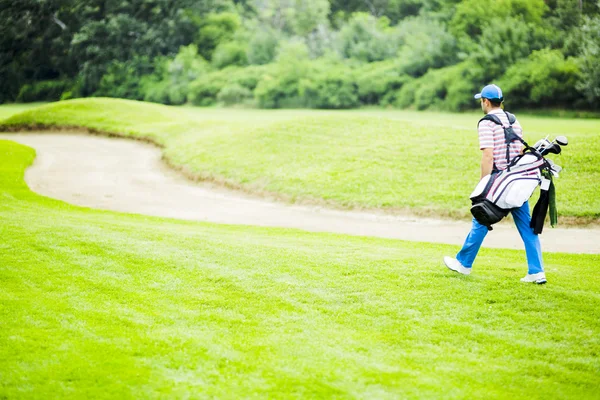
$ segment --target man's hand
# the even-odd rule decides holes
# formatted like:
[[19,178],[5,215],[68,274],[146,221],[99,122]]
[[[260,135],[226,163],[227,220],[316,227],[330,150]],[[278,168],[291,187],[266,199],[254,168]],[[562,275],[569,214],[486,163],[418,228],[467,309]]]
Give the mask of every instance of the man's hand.
[[486,148],[482,150],[481,171],[481,179],[485,176],[491,174],[493,167],[493,148]]

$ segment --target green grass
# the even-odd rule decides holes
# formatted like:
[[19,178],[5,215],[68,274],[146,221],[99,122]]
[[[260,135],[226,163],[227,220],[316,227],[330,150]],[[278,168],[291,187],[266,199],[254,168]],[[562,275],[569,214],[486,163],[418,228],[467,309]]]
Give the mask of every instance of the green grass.
[[43,105],[45,103],[16,103],[14,104],[4,104],[0,105],[0,121],[7,118],[11,116],[36,107]]
[[246,398],[527,398],[597,398],[599,393],[600,355],[600,278],[597,273],[600,255],[545,254],[548,286],[524,285],[517,280],[526,272],[524,252],[482,250],[471,277],[459,276],[442,267],[441,256],[454,253],[457,247],[286,230],[196,223],[92,210],[72,206],[31,193],[23,181],[24,169],[34,160],[34,150],[9,141],[0,141],[0,398]]
[[[467,217],[469,208],[468,196],[478,181],[480,154],[475,126],[480,115],[365,110],[359,111],[282,111],[179,108],[113,99],[84,99],[51,104],[13,116],[4,122],[4,128],[39,124],[50,126],[79,126],[150,139],[164,146],[165,157],[173,165],[200,179],[215,181],[250,192],[274,194],[284,200],[295,202],[315,202],[344,207],[409,211],[418,214]],[[600,219],[600,194],[597,183],[600,179],[600,124],[598,120],[544,118],[525,115],[520,120],[526,131],[526,139],[532,143],[547,135],[566,134],[571,142],[562,155],[553,157],[566,169],[557,184],[559,215],[577,218],[578,223]]]
[[441,256],[455,252],[456,247],[284,230],[195,223],[91,210],[72,206],[30,193],[21,177],[34,156],[32,149],[7,141],[0,141],[0,282],[0,398],[132,398],[185,397],[187,392],[199,397],[348,398],[446,397],[527,398],[597,398],[600,367],[600,279],[596,273],[600,256],[548,254],[544,257],[550,283],[544,287],[522,284],[517,280],[526,272],[523,252],[482,250],[473,276],[455,276],[441,266]]

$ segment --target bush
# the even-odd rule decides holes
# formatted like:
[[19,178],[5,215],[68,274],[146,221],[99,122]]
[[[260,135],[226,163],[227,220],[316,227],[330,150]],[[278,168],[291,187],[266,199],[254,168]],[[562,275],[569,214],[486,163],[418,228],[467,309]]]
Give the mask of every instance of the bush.
[[56,101],[60,99],[63,93],[69,91],[73,85],[71,81],[67,80],[49,80],[45,81],[41,81],[23,85],[18,94],[16,101],[21,102],[50,101]]
[[244,66],[248,64],[248,62],[245,45],[239,42],[229,42],[218,45],[213,55],[212,63],[215,68],[220,69],[229,66]]
[[217,96],[220,91],[228,82],[227,74],[232,72],[234,66],[220,71],[207,74],[193,81],[190,85],[188,96],[188,101],[199,106],[209,106],[215,104]]
[[250,64],[261,65],[270,63],[275,59],[278,49],[279,41],[275,32],[269,29],[258,29],[249,42],[247,50],[247,59]]
[[198,54],[198,50],[196,46],[192,45],[182,46],[174,59],[167,64],[166,72],[172,81],[178,83],[190,82],[207,72],[210,68],[207,62],[202,56]]
[[482,33],[480,43],[475,46],[470,56],[476,63],[486,68],[485,81],[490,81],[504,74],[509,67],[520,60],[529,56],[532,52],[546,47],[551,41],[552,32],[534,24],[526,22],[521,18],[508,17],[504,19],[495,19],[490,22],[489,28]]
[[144,88],[144,101],[146,101],[164,104],[170,104],[169,91],[169,87],[170,83],[166,80],[162,81],[146,81],[142,80],[141,84]]
[[325,71],[319,74],[311,75],[308,79],[304,79],[299,82],[299,94],[302,99],[305,106],[310,108],[333,109],[346,109],[356,107],[360,105],[356,86],[354,82],[353,75],[347,67],[339,66],[333,68],[329,68]]
[[471,61],[467,60],[459,64],[435,70],[431,70],[423,76],[406,83],[398,93],[395,105],[402,108],[413,107],[420,110],[431,108],[452,111],[460,111],[473,108],[476,104],[472,96],[481,88],[482,76],[486,70]]
[[219,92],[217,96],[217,100],[225,105],[230,105],[241,104],[245,103],[252,98],[252,92],[248,89],[236,83],[224,86]]
[[485,79],[486,71],[486,67],[478,64],[471,60],[467,60],[458,64],[444,68],[447,74],[446,86],[447,84],[447,93],[441,108],[448,111],[463,111],[479,107],[479,103],[473,98],[474,94],[479,92],[486,82]]
[[261,79],[265,76],[272,67],[270,66],[252,66],[244,68],[230,67],[204,75],[190,84],[188,95],[188,101],[196,105],[203,106],[207,106],[215,104],[218,100],[218,95],[224,87],[234,84],[246,89],[252,93]]
[[357,88],[357,93],[362,104],[380,104],[385,105],[393,101],[395,94],[409,78],[402,73],[397,61],[386,61],[382,62],[366,64],[356,72],[355,77]]
[[266,75],[258,84],[255,91],[255,97],[260,108],[297,108],[306,107],[300,91],[300,78],[291,74],[282,73],[279,75]]
[[526,23],[541,25],[543,16],[547,9],[547,7],[543,0],[498,0],[490,2],[483,2],[479,0],[464,0],[456,5],[456,10],[449,24],[450,31],[455,37],[467,41],[462,43],[467,44],[472,41],[478,42],[479,36],[489,30],[493,34],[494,30],[490,26],[493,20],[497,19],[502,20],[512,16],[518,16]]
[[334,109],[343,109],[357,107],[360,103],[353,73],[350,67],[340,63],[333,64],[330,62],[305,60],[298,63],[292,68],[286,68],[287,64],[279,65],[264,76],[256,88],[255,96],[259,106],[263,108],[296,108],[300,107]]
[[438,106],[446,98],[448,83],[448,78],[447,69],[431,70],[419,80],[419,84],[416,89],[414,97],[414,102],[413,104],[417,110],[424,110],[434,106]]
[[458,60],[456,42],[453,36],[446,30],[445,26],[436,21],[421,17],[403,19],[398,26],[398,33],[401,46],[397,56],[401,61],[402,69],[405,73],[415,77],[421,76],[427,72],[430,68],[439,68],[453,64]]
[[219,44],[229,42],[241,24],[240,17],[234,13],[224,13],[214,14],[208,14],[208,15],[201,20],[199,29],[195,43],[201,54],[206,60],[212,60],[213,53]]
[[179,52],[173,60],[162,58],[156,59],[154,65],[154,73],[141,77],[139,86],[144,100],[166,104],[178,105],[183,104],[187,101],[190,84],[190,82],[207,73],[210,68],[208,64],[197,52],[195,45],[189,45],[180,48]]
[[576,105],[581,96],[576,89],[576,84],[580,77],[580,71],[576,61],[571,58],[565,59],[564,55],[558,50],[545,49],[533,52],[527,59],[522,60],[509,68],[504,76],[498,81],[498,85],[503,89],[507,101],[511,106],[532,108],[537,107],[558,107],[571,108]]
[[381,61],[386,59],[393,58],[397,53],[399,46],[394,29],[389,27],[389,20],[384,17],[378,19],[367,13],[354,13],[346,25],[343,26],[339,33],[339,49],[341,54],[347,58],[351,58],[365,62]]
[[396,92],[395,98],[394,105],[400,108],[407,108],[411,107],[414,102],[415,98],[415,93],[420,84],[419,79],[410,79],[404,84],[400,90]]
[[106,71],[99,81],[98,89],[92,95],[99,96],[132,99],[141,101],[144,97],[144,93],[139,83],[140,79],[145,75],[151,74],[154,69],[153,63],[149,61],[148,57],[140,57],[125,61],[113,61],[108,67]]
[[576,87],[583,93],[590,106],[598,109],[600,100],[600,17],[597,16],[593,18],[586,18],[583,26],[581,29],[581,48],[580,52],[579,63],[581,70],[581,75]]
[[251,66],[241,69],[235,70],[230,76],[230,81],[238,84],[250,90],[253,92],[261,78],[274,68],[271,66]]
[[283,44],[279,49],[277,57],[277,62],[273,65],[273,69],[261,79],[255,90],[255,97],[260,107],[265,108],[295,108],[304,107],[304,100],[300,92],[300,81],[307,78],[311,72],[311,63],[309,59],[309,51],[306,45],[300,41],[292,41]]

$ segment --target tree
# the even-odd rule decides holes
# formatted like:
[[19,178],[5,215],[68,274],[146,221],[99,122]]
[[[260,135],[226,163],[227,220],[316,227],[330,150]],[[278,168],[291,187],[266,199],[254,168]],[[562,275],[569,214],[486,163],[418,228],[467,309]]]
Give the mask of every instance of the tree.
[[379,61],[394,57],[399,48],[397,38],[394,30],[389,28],[389,21],[386,17],[376,18],[369,14],[365,13],[355,13],[344,27],[340,31],[339,35],[340,47],[341,52],[344,57],[356,59],[365,62]]
[[493,21],[503,21],[509,18],[515,18],[512,22],[522,22],[539,26],[543,25],[542,18],[547,9],[543,0],[498,0],[491,2],[483,2],[479,0],[464,0],[456,6],[456,10],[449,24],[449,31],[458,39],[461,50],[468,52],[472,51],[475,44],[479,42],[484,32],[491,36],[495,35],[493,30],[498,25],[492,26]]
[[70,0],[59,0],[51,2],[45,2],[33,0],[24,0],[16,2],[9,0],[0,0],[0,60],[0,103],[7,101],[14,101],[21,86],[31,81],[40,80],[56,79],[64,75],[76,73],[77,68],[73,68],[68,56],[70,38],[78,26],[73,15],[74,2]]
[[458,59],[455,38],[450,34],[442,23],[425,17],[412,17],[404,19],[400,22],[397,28],[400,45],[398,56],[403,72],[415,77],[423,75],[431,68],[440,68],[445,66],[454,64]]
[[276,31],[280,31],[290,35],[296,35],[301,37],[305,37],[320,26],[328,24],[328,17],[330,9],[328,0],[255,0],[254,5],[260,20]]
[[600,101],[600,68],[598,67],[600,64],[600,17],[597,16],[592,18],[588,17],[584,19],[584,24],[581,29],[582,33],[581,38],[581,48],[579,60],[581,71],[581,78],[577,85],[577,87],[584,95],[591,106],[597,109]]
[[249,41],[247,49],[247,59],[250,64],[261,65],[270,63],[274,60],[278,50],[279,40],[274,30],[268,27],[262,28],[256,27]]
[[570,108],[576,105],[581,95],[574,89],[580,73],[576,60],[570,58],[565,59],[564,55],[558,50],[544,49],[532,52],[527,58],[521,60],[510,67],[498,82],[507,95],[507,100],[512,107],[557,107]]
[[199,30],[195,42],[198,47],[199,52],[206,60],[211,60],[215,50],[220,43],[224,43],[231,40],[237,30],[241,25],[240,18],[236,13],[229,13],[210,14],[204,18],[198,18]]

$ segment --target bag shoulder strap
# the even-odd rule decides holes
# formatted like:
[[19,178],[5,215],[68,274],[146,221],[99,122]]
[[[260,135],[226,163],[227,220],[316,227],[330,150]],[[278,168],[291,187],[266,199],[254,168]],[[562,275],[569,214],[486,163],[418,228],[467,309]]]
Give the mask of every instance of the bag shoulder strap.
[[499,118],[495,115],[491,114],[486,114],[484,117],[479,120],[477,126],[483,121],[489,121],[493,122],[498,125],[502,125],[502,123]]
[[508,113],[510,112],[505,111],[505,113],[508,119],[511,126],[516,122],[516,118],[514,114]]
[[512,114],[506,111],[503,111],[506,115],[509,122],[509,126],[505,127],[499,118],[499,117],[493,114],[487,114],[479,120],[478,125],[483,121],[489,121],[493,122],[498,125],[502,126],[504,131],[505,141],[507,147],[506,152],[506,160],[509,170],[511,165],[510,160],[510,144],[515,141],[519,141],[528,147],[527,143],[514,132],[512,126],[516,121],[516,117]]
[[[483,121],[490,121],[495,123],[495,124],[503,126],[503,124],[500,119],[496,115],[492,114],[486,114],[484,117],[479,120],[477,125]],[[505,113],[508,119],[511,128],[516,121],[516,119],[515,115],[505,111]]]

